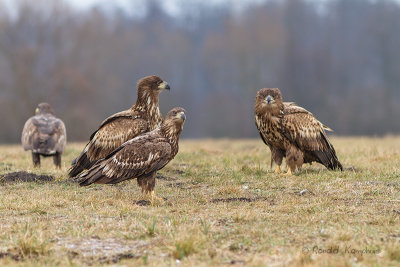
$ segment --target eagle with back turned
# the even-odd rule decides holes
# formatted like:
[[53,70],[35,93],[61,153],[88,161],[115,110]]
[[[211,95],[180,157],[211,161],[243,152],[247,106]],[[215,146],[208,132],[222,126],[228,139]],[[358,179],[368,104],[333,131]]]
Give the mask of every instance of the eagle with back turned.
[[165,119],[159,127],[152,131],[138,136],[126,142],[103,159],[97,162],[96,164],[76,178],[81,186],[86,186],[94,183],[99,184],[115,184],[127,180],[137,178],[138,185],[142,188],[142,193],[150,194],[152,200],[162,200],[156,197],[154,192],[156,172],[165,166],[175,157],[178,152],[179,147],[178,142],[186,117],[184,108],[174,108],[167,114]]
[[35,167],[40,167],[40,156],[48,157],[52,155],[54,164],[57,168],[61,168],[61,156],[66,145],[66,129],[63,121],[55,117],[53,108],[47,103],[40,103],[35,111],[35,115],[27,120],[22,131],[21,141],[25,151],[30,150],[32,151],[32,159]]
[[84,170],[90,168],[99,160],[105,157],[120,146],[125,142],[143,133],[153,130],[160,125],[163,119],[159,107],[159,93],[165,89],[170,90],[170,86],[158,76],[152,75],[140,79],[137,84],[137,98],[136,102],[130,109],[114,114],[103,121],[99,127],[90,137],[89,141],[81,153],[72,163],[69,173],[69,177],[75,177]]
[[280,167],[285,156],[288,167],[288,174],[292,174],[297,168],[301,168],[302,164],[316,162],[323,164],[327,168],[333,170],[337,169],[343,170],[342,164],[338,160],[334,147],[329,141],[325,131],[333,131],[316,119],[313,114],[291,102],[283,102],[279,88],[265,88],[258,91],[255,102],[255,122],[258,130],[263,141],[271,149],[271,168],[274,161],[277,165],[276,173],[282,172]]

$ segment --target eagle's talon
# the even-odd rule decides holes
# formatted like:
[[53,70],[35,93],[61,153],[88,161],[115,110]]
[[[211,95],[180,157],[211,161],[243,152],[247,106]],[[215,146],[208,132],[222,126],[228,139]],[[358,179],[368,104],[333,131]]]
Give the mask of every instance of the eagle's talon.
[[277,174],[281,173],[281,170],[279,164],[275,170],[275,174],[276,172]]
[[289,175],[287,176],[292,175],[293,175],[292,170],[291,171],[290,167],[285,175]]
[[155,192],[153,191],[152,190],[150,194],[151,198],[151,203],[154,204],[163,204],[164,202],[165,201],[161,198],[156,196]]

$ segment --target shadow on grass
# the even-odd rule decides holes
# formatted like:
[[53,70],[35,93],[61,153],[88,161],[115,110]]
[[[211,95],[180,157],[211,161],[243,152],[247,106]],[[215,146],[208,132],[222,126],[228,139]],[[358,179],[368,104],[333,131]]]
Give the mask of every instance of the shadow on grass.
[[232,197],[230,198],[216,198],[211,200],[210,202],[215,203],[221,203],[238,202],[248,202],[265,201],[269,201],[269,199],[265,197],[255,197],[251,198],[245,197]]
[[[315,174],[320,174],[326,172],[342,172],[339,170],[335,170],[321,169],[303,168],[302,169],[295,172],[294,174],[296,175]],[[343,172],[362,172],[362,170],[358,169],[353,166],[348,166],[350,167],[345,167],[343,168]]]

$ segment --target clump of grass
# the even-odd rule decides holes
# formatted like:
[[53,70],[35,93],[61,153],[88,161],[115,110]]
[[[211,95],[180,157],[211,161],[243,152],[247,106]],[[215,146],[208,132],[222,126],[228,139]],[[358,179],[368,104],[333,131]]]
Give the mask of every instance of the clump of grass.
[[181,260],[186,257],[196,252],[196,245],[195,238],[193,237],[188,237],[190,238],[185,238],[175,242],[175,249],[172,254],[175,259]]
[[353,236],[347,233],[342,233],[344,234],[340,234],[337,238],[337,240],[342,241],[350,241],[353,237]]
[[156,226],[157,220],[155,217],[152,222],[150,224],[146,225],[145,223],[144,227],[145,225],[145,231],[146,235],[150,237],[154,237],[156,233]]
[[235,252],[241,250],[243,248],[243,244],[241,243],[233,243],[229,246],[229,250],[233,252]]
[[200,223],[202,227],[202,230],[203,234],[207,235],[209,232],[210,224],[205,220],[204,219],[200,219]]
[[30,210],[32,213],[35,213],[39,215],[46,215],[47,213],[47,211],[43,210],[39,205],[35,205],[37,206],[33,206]]
[[16,252],[24,258],[29,258],[34,257],[45,256],[49,255],[51,250],[50,251],[49,243],[46,241],[37,237],[36,235],[28,234],[27,234],[16,241],[14,249],[16,250]]
[[302,252],[297,258],[294,262],[292,262],[294,266],[307,266],[312,264],[312,262],[313,262],[311,253],[306,253]]
[[391,261],[395,261],[400,262],[400,246],[397,245],[397,246],[388,247],[387,251],[387,255],[388,257]]

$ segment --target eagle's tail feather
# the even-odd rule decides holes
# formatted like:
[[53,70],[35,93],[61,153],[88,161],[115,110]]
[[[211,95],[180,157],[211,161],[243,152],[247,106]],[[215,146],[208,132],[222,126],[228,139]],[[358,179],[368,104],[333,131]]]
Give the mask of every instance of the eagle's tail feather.
[[72,166],[76,164],[78,160],[79,156],[77,157],[76,158],[72,160],[71,165]]
[[314,155],[318,158],[320,163],[324,165],[327,168],[331,170],[339,170],[343,171],[343,167],[341,163],[340,163],[338,159],[334,148],[330,142],[328,140],[324,134],[322,134],[322,136],[324,140],[326,145],[326,149],[323,151],[314,151]]
[[334,150],[329,149],[328,151],[314,151],[314,154],[317,158],[319,162],[320,163],[324,165],[327,168],[331,170],[337,170],[337,169],[342,171],[343,169],[342,165],[339,161]]
[[72,163],[73,164],[69,170],[69,177],[75,177],[80,173],[86,169],[89,169],[96,163],[91,161],[90,160],[87,155],[86,152],[82,152],[80,156],[75,159]]
[[95,183],[99,181],[104,176],[102,172],[103,168],[100,164],[95,166],[81,174],[77,179],[76,177],[76,181],[79,182],[80,186],[87,186],[93,183]]

